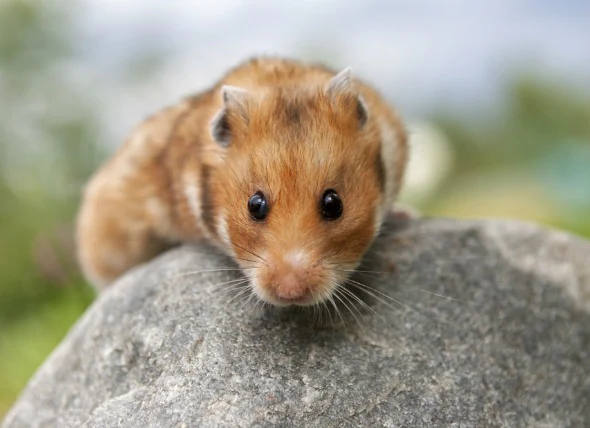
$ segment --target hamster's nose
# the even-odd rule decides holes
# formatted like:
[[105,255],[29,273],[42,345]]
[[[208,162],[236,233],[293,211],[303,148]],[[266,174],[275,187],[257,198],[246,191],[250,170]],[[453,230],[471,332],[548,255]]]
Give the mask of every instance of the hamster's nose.
[[288,272],[277,281],[276,294],[280,299],[287,301],[299,301],[305,298],[308,291],[308,287],[302,279],[300,275],[298,275],[294,272]]

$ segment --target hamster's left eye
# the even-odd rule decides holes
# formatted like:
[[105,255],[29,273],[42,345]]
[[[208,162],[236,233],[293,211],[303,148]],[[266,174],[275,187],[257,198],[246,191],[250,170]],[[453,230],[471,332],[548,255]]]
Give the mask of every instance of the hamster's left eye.
[[341,200],[339,196],[334,189],[327,189],[322,196],[320,206],[322,215],[325,220],[334,220],[338,218],[342,215],[343,209],[343,205]]
[[265,219],[268,213],[269,207],[265,196],[260,190],[250,197],[248,203],[248,209],[253,219],[257,221],[261,221]]

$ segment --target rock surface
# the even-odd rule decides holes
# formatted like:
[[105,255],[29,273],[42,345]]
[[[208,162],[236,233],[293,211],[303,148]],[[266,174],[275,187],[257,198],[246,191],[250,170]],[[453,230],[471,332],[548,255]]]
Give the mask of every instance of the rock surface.
[[[376,297],[364,301],[372,310],[346,302],[356,317],[323,313],[324,323],[313,312],[265,309],[224,292],[222,283],[238,277],[231,271],[185,274],[192,271],[228,267],[228,260],[203,247],[178,248],[135,270],[101,295],[35,375],[3,423],[3,427],[104,427],[283,426],[515,426],[590,427],[590,243],[569,235],[512,221],[481,221],[421,220],[379,240],[368,258],[373,269],[394,271],[388,275],[360,274],[354,279],[371,286]],[[351,312],[342,304],[340,312]]]

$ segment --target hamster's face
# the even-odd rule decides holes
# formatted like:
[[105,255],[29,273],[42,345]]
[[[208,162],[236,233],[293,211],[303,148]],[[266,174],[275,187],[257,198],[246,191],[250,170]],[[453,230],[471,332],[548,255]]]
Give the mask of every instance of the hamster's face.
[[269,142],[244,160],[244,168],[235,167],[236,174],[243,174],[244,180],[230,211],[225,215],[232,249],[250,279],[255,293],[263,300],[277,305],[292,304],[307,305],[317,303],[330,298],[336,287],[343,283],[360,261],[373,239],[381,220],[379,180],[375,170],[375,158],[379,153],[371,152],[360,154],[353,152],[338,154],[332,152],[331,144],[308,139],[300,142],[291,142],[286,149],[277,149],[274,144]]
[[223,224],[222,235],[249,279],[254,292],[263,301],[276,305],[312,305],[330,299],[357,266],[373,240],[382,222],[385,179],[378,131],[367,115],[364,105],[355,103],[358,98],[333,100],[322,92],[292,98],[276,94],[263,102],[248,108],[247,125],[232,128],[232,141],[227,150],[218,188],[221,206],[226,208],[219,215]]

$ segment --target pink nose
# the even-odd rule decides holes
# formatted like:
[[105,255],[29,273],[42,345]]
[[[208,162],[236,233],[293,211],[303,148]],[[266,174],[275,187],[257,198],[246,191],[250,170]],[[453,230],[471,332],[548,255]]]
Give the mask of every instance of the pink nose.
[[304,283],[295,273],[289,272],[279,279],[278,284],[276,289],[276,293],[279,298],[286,300],[298,300],[304,297],[307,292],[307,288]]

